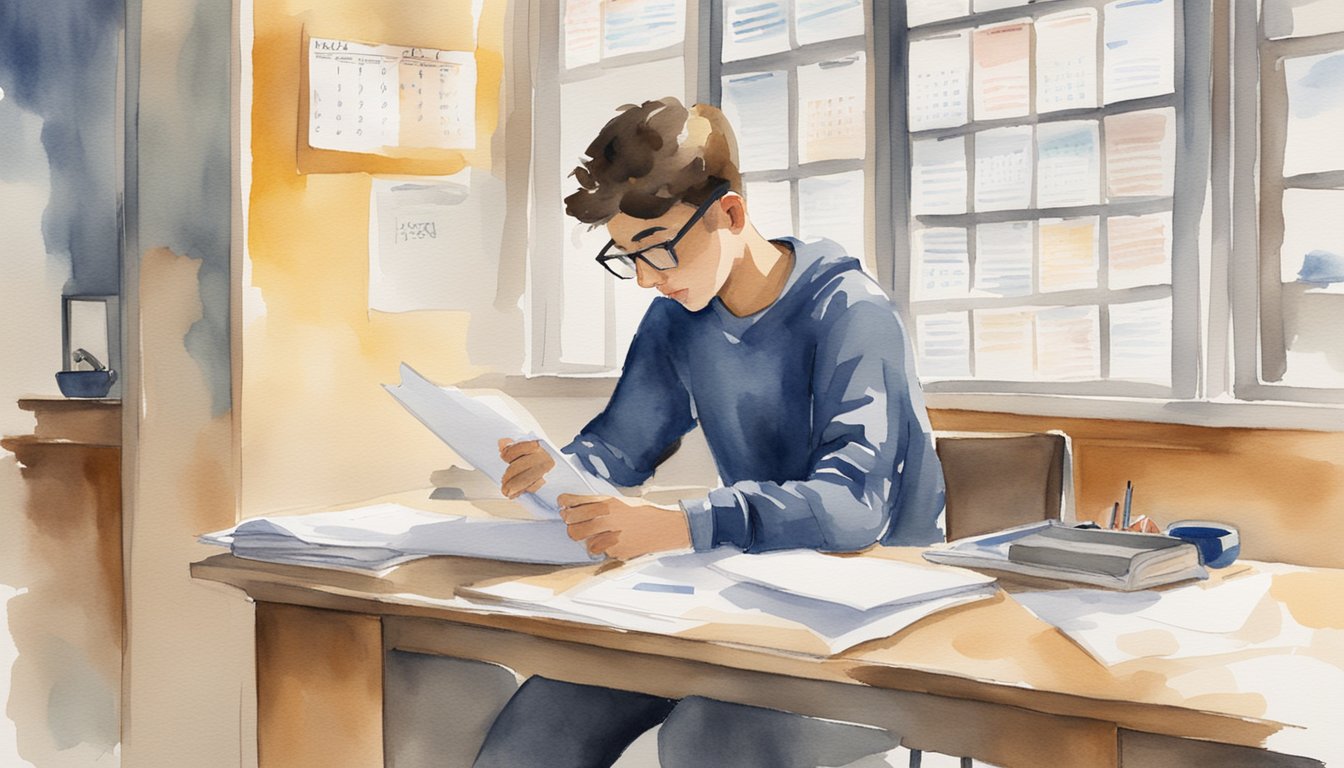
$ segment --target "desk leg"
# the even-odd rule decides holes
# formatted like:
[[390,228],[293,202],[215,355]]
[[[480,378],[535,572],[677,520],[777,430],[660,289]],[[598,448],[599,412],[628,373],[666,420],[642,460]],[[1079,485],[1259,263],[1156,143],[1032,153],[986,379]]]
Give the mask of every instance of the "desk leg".
[[382,703],[382,650],[381,623],[379,617],[271,603],[258,603],[256,610],[256,651],[258,714],[258,754],[260,768],[330,768],[381,768],[383,764]]

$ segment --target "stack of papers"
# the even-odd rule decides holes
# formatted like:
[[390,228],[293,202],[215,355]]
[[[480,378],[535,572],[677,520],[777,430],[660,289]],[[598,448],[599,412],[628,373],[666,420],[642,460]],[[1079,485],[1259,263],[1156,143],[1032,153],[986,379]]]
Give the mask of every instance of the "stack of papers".
[[236,556],[263,561],[380,572],[409,560],[434,555],[452,555],[544,564],[589,563],[595,561],[582,544],[569,538],[562,520],[535,521],[465,517],[428,512],[397,504],[388,503],[353,509],[307,514],[253,518],[229,529],[202,535],[201,542],[229,547]]
[[[997,591],[992,577],[958,569],[937,568],[870,557],[837,557],[806,549],[762,554],[723,552],[666,555],[638,560],[558,593],[517,582],[476,585],[460,592],[472,600],[494,602],[514,612],[531,603],[540,613],[632,630],[676,634],[708,624],[723,626],[746,624],[784,629],[801,627],[819,640],[830,655],[863,642],[889,636],[937,611],[990,597]],[[742,637],[760,638],[740,644],[769,646],[770,632],[741,633]]]

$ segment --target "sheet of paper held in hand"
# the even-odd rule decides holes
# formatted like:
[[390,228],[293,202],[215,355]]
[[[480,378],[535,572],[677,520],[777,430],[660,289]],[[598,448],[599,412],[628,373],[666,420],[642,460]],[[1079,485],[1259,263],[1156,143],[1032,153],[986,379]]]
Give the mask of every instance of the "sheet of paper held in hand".
[[485,398],[472,396],[455,387],[439,387],[426,379],[404,362],[400,368],[401,384],[384,386],[390,394],[465,461],[487,476],[498,486],[508,465],[499,455],[499,440],[503,438],[515,441],[538,440],[555,461],[555,467],[546,475],[546,482],[538,492],[520,495],[517,500],[538,517],[556,519],[559,511],[558,494],[622,495],[610,483],[576,466],[542,435],[527,429]]

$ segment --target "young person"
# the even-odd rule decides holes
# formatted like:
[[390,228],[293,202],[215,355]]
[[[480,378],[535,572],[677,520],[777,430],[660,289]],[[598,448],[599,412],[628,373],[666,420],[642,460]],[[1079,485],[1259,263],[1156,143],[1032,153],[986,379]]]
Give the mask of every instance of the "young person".
[[[769,240],[752,225],[736,164],[734,134],[718,109],[665,99],[623,108],[588,147],[586,160],[572,172],[581,188],[566,199],[568,214],[593,226],[604,225],[612,238],[596,259],[609,273],[659,291],[637,330],[611,401],[563,451],[618,486],[639,486],[677,447],[683,434],[700,425],[724,484],[703,497],[664,507],[628,497],[561,496],[569,532],[592,552],[623,560],[654,552],[727,546],[750,553],[790,547],[849,552],[879,543],[913,545],[938,541],[944,487],[907,337],[890,298],[832,241]],[[494,724],[478,757],[477,766],[608,766],[641,732],[666,719],[658,745],[663,765],[836,765],[895,746],[886,732],[698,698],[679,701],[535,678],[521,686]],[[509,464],[501,488],[510,498],[540,488],[553,461],[535,442],[501,443],[501,455]]]

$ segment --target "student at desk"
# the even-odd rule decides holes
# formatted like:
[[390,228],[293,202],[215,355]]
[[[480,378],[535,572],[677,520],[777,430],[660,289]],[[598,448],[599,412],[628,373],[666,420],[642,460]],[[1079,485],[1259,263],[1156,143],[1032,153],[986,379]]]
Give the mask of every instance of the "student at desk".
[[[612,239],[596,258],[611,274],[664,294],[651,303],[632,343],[619,381],[607,407],[565,449],[591,471],[621,486],[639,486],[676,449],[682,436],[699,422],[724,484],[704,497],[665,507],[630,498],[561,496],[570,534],[594,552],[622,560],[653,552],[730,546],[750,553],[790,547],[849,552],[875,544],[923,545],[942,538],[936,522],[943,505],[943,482],[906,335],[890,300],[852,257],[831,241],[767,240],[751,223],[736,164],[734,135],[718,109],[665,99],[627,107],[604,127],[573,174],[581,188],[566,199],[568,214],[593,226],[604,224]],[[476,766],[609,766],[639,734],[663,721],[658,750],[664,766],[835,766],[891,749],[896,743],[887,732],[699,698],[674,700],[532,677],[520,688],[493,724]],[[509,497],[540,488],[553,462],[535,442],[500,445],[509,467],[501,485]]]

